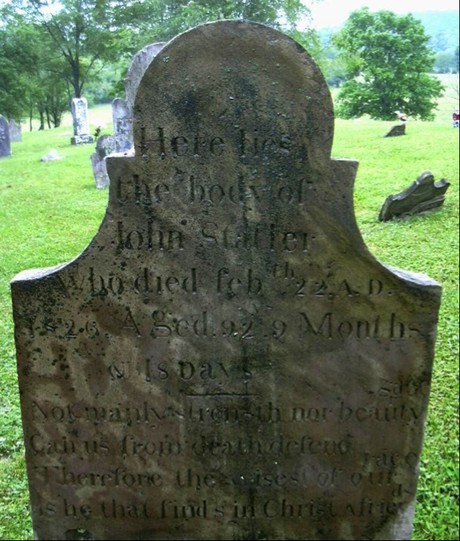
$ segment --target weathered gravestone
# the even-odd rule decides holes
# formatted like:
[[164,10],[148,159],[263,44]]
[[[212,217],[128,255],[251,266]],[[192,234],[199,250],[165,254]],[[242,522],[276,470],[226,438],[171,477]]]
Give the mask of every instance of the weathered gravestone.
[[22,133],[21,124],[16,122],[14,119],[10,119],[9,122],[10,141],[13,142],[21,142],[22,138]]
[[352,188],[357,162],[330,159],[334,121],[330,95],[322,74],[307,53],[288,37],[263,25],[226,21],[197,27],[169,42],[149,66],[140,85],[134,108],[135,156],[106,158],[111,179],[108,212],[93,242],[77,259],[60,267],[22,272],[12,283],[20,389],[34,529],[38,539],[406,539],[410,536],[430,383],[440,287],[426,276],[391,269],[377,262],[363,244],[352,210]]
[[392,137],[405,135],[406,131],[406,124],[399,124],[390,128],[390,130],[386,133],[385,137]]
[[115,141],[116,145],[115,152],[126,152],[131,150],[134,144],[133,139],[132,127],[133,119],[133,110],[134,102],[138,87],[145,71],[153,59],[164,46],[163,42],[148,45],[142,49],[134,56],[129,68],[125,82],[125,99],[119,98],[114,99],[112,103],[112,113]]
[[0,158],[8,157],[11,156],[11,146],[9,128],[9,124],[4,116],[0,115]]
[[133,122],[132,111],[125,99],[119,98],[115,98],[112,103],[112,117],[114,134],[115,148],[115,152],[128,152],[133,146],[132,122]]
[[432,210],[443,205],[445,200],[445,194],[450,184],[446,179],[442,179],[436,183],[433,174],[429,171],[425,171],[407,189],[395,195],[391,195],[387,197],[380,211],[379,216],[379,221],[387,221],[398,217],[402,217]]
[[135,54],[129,68],[125,81],[125,94],[126,100],[132,110],[133,108],[139,85],[147,68],[155,57],[162,49],[166,44],[163,42],[156,42],[146,46]]
[[106,188],[110,185],[110,180],[107,172],[106,157],[115,151],[115,137],[108,135],[103,135],[98,138],[96,145],[96,152],[91,155],[91,160],[96,186],[99,189]]
[[49,154],[43,155],[40,159],[40,161],[43,162],[55,161],[63,159],[63,156],[60,155],[57,149],[52,149],[47,153]]
[[74,135],[71,139],[71,144],[75,145],[93,143],[95,138],[90,133],[88,118],[88,111],[87,100],[82,97],[79,98],[73,98],[71,102],[71,110],[73,122]]
[[126,99],[119,98],[115,98],[112,103],[112,117],[114,134],[109,144],[109,139],[104,139],[104,146],[111,147],[108,152],[101,152],[101,149],[92,155],[91,160],[97,188],[103,188],[108,187],[110,180],[108,176],[104,157],[112,153],[127,153],[132,151],[134,146],[133,135],[133,109],[135,96],[141,79],[149,64],[164,45],[164,43],[155,43],[147,46],[140,50],[134,57],[128,70],[127,76],[125,80],[125,91]]

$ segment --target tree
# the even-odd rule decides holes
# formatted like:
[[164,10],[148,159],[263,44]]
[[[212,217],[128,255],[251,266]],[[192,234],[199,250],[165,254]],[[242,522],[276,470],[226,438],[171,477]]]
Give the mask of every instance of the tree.
[[34,39],[34,34],[27,28],[16,26],[2,26],[0,29],[0,57],[2,60],[0,63],[0,111],[4,116],[19,120],[27,109],[28,104],[27,95],[27,91],[30,85],[30,74],[36,65],[37,61],[36,49],[33,47]]
[[62,76],[65,66],[58,55],[53,54],[52,45],[45,35],[36,26],[24,23],[20,17],[10,17],[8,23],[0,27],[0,56],[3,60],[0,64],[0,110],[5,116],[19,120],[28,114],[31,120],[36,111],[40,117],[40,129],[44,129],[46,124],[50,127],[59,125],[63,112],[68,106],[68,90]]
[[129,14],[133,5],[142,3],[138,1],[118,0],[12,0],[7,13],[16,17],[22,17],[23,22],[42,29],[43,34],[47,35],[52,45],[52,49],[57,51],[68,67],[62,75],[73,90],[73,96],[80,97],[87,81],[92,75],[99,60],[107,61],[114,60],[121,54],[126,51],[125,45],[134,22],[129,20]]
[[168,40],[188,28],[207,21],[226,18],[242,18],[277,26],[283,25],[287,28],[294,28],[296,21],[300,16],[309,14],[301,0],[225,0],[169,0],[165,1],[151,0],[12,0],[8,12],[22,16],[25,22],[40,26],[49,36],[55,49],[59,52],[67,64],[68,70],[65,76],[72,88],[74,97],[80,97],[87,82],[98,68],[106,62],[117,61],[123,55],[130,55],[147,44],[156,41]]
[[[0,0],[3,5],[0,18],[7,27],[20,21],[23,26],[41,30],[49,52],[59,56],[62,61],[58,79],[54,79],[55,85],[62,87],[63,81],[70,88],[72,97],[80,97],[87,85],[96,82],[97,74],[109,64],[116,66],[118,71],[123,64],[127,66],[134,53],[149,43],[168,40],[177,34],[201,23],[219,19],[245,19],[263,23],[289,31],[294,31],[298,18],[307,16],[310,12],[301,0],[184,0],[13,0],[6,4]],[[46,116],[41,105],[42,119]]]
[[428,73],[433,69],[435,54],[428,46],[429,37],[425,33],[424,26],[411,15],[399,16],[389,11],[370,12],[368,8],[363,8],[352,13],[342,30],[335,36],[334,41],[344,61],[349,79],[342,87],[338,97],[337,115],[347,118],[358,117],[367,114],[372,118],[386,120],[394,120],[396,110],[400,110],[412,117],[424,120],[432,119],[437,99],[441,95],[443,88],[442,84]]
[[444,51],[437,53],[435,62],[434,67],[434,71],[437,73],[447,73],[456,72],[457,67],[456,62],[455,52],[447,51]]
[[168,40],[183,31],[202,23],[224,19],[242,19],[265,24],[286,30],[294,30],[299,18],[308,16],[309,10],[301,0],[171,0],[162,2],[152,1],[143,3],[147,8],[144,15],[143,31],[149,36],[150,42]]

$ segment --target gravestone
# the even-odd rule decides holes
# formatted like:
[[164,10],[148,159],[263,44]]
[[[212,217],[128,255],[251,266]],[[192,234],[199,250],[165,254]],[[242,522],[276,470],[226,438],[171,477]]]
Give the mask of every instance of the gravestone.
[[115,140],[113,136],[107,135],[103,135],[98,138],[96,145],[96,152],[91,155],[91,159],[94,176],[95,178],[96,188],[100,189],[109,187],[110,181],[108,176],[105,158],[115,150]]
[[130,108],[133,109],[139,85],[146,70],[152,61],[165,45],[165,42],[156,42],[148,45],[136,53],[129,67],[125,81],[125,98]]
[[71,144],[75,145],[93,143],[95,138],[90,133],[88,118],[88,111],[87,100],[82,97],[79,98],[73,98],[71,102],[71,110],[73,122],[74,135],[71,139]]
[[112,102],[112,113],[115,141],[116,143],[115,152],[129,152],[133,147],[133,138],[132,129],[134,100],[136,95],[138,86],[145,71],[153,59],[163,47],[164,43],[161,42],[148,45],[139,51],[134,57],[130,65],[125,82],[125,99],[117,98]]
[[23,271],[12,282],[19,381],[34,530],[36,539],[406,539],[410,537],[430,383],[440,287],[428,277],[390,268],[376,261],[364,245],[352,211],[352,188],[358,162],[330,159],[334,121],[331,97],[323,76],[307,52],[288,37],[261,24],[226,21],[199,26],[170,41],[150,64],[139,86],[134,108],[135,155],[107,157],[110,186],[108,209],[100,229],[88,248],[72,262],[54,268]]
[[11,156],[11,147],[9,127],[9,123],[4,116],[0,115],[0,158],[8,157]]
[[11,142],[21,142],[22,138],[22,135],[21,124],[16,122],[14,119],[10,119],[9,123],[10,139]]
[[115,98],[112,103],[112,115],[115,145],[115,152],[128,152],[133,146],[132,123],[132,107],[131,109],[125,99]]
[[387,133],[384,137],[392,137],[405,135],[406,131],[406,124],[400,124],[393,126]]
[[430,171],[426,171],[419,176],[407,189],[395,195],[388,196],[383,205],[378,216],[380,221],[387,221],[398,217],[402,217],[435,209],[443,205],[445,200],[445,194],[450,184],[446,179],[442,179],[436,183],[433,175]]
[[48,153],[48,154],[42,156],[40,159],[41,162],[55,161],[63,159],[63,155],[62,157],[57,150],[58,149],[51,149]]

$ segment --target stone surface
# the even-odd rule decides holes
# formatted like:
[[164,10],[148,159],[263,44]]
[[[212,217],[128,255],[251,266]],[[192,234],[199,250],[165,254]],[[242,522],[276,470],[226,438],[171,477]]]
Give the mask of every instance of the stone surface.
[[103,135],[98,138],[96,146],[96,152],[91,155],[91,161],[97,189],[107,188],[110,184],[110,180],[107,172],[106,161],[107,156],[114,152],[115,148],[115,137],[108,135]]
[[72,262],[55,268],[24,271],[12,281],[18,369],[34,528],[36,539],[408,539],[412,528],[418,471],[429,394],[440,287],[426,276],[388,268],[376,261],[364,246],[352,210],[352,187],[358,162],[330,159],[334,122],[331,98],[322,74],[307,53],[288,37],[262,25],[227,21],[197,27],[169,42],[151,63],[140,85],[134,107],[135,156],[106,158],[111,184],[107,214],[92,244]]
[[5,117],[0,114],[0,158],[8,157],[11,156],[11,145],[9,128],[9,124]]
[[11,142],[21,142],[22,138],[22,135],[21,124],[16,122],[14,119],[10,119],[9,123],[10,139]]
[[81,97],[71,99],[71,111],[73,122],[74,135],[71,139],[71,144],[75,145],[93,143],[95,138],[90,133],[88,118],[88,107],[86,98]]
[[384,137],[392,137],[405,135],[406,131],[406,124],[400,124],[393,126],[387,133]]
[[419,176],[416,181],[413,182],[410,187],[398,194],[388,196],[383,205],[378,216],[380,221],[387,221],[396,218],[428,211],[442,206],[445,200],[445,194],[450,184],[445,178],[435,183],[434,177],[430,171],[426,171]]

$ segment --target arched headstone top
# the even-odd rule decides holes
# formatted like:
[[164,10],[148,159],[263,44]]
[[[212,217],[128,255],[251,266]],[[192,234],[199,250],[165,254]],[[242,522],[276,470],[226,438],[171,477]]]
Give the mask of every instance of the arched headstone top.
[[165,44],[161,42],[157,42],[146,46],[135,54],[129,67],[127,75],[125,79],[125,98],[115,98],[112,103],[112,112],[113,126],[116,145],[115,148],[116,152],[130,152],[133,146],[133,142],[132,121],[134,100],[141,80],[145,71],[155,56]]
[[[221,139],[235,150],[250,154],[250,148],[242,148],[245,139],[251,145],[258,138],[259,149],[251,149],[261,154],[296,152],[290,145],[305,146],[311,157],[330,155],[333,132],[333,113],[331,97],[325,80],[316,64],[305,50],[292,39],[276,30],[260,24],[238,21],[222,21],[200,26],[178,36],[163,47],[147,69],[139,86],[135,101],[134,120],[134,134],[136,154],[151,154],[158,150],[153,142],[158,139],[157,128],[165,124],[182,132],[173,135],[183,137]],[[195,149],[202,147],[199,141]]]
[[132,108],[139,84],[143,76],[145,71],[153,59],[164,46],[165,42],[158,42],[147,45],[135,54],[129,67],[125,81],[125,96],[130,108]]

